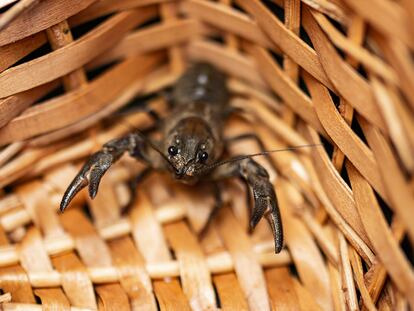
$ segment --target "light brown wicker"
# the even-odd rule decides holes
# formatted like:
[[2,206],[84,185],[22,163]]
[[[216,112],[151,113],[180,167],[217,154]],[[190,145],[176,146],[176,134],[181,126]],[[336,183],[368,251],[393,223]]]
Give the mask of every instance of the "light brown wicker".
[[[191,0],[173,1],[151,0],[0,0],[0,186],[0,309],[9,310],[190,310],[401,310],[414,309],[414,181],[414,0],[227,0],[213,1]],[[62,193],[86,157],[107,141],[136,127],[143,128],[153,122],[143,110],[114,118],[114,113],[137,96],[155,93],[174,82],[190,61],[206,60],[228,73],[233,104],[245,112],[231,119],[226,129],[227,136],[255,131],[263,140],[267,149],[323,142],[325,146],[271,154],[277,173],[264,158],[257,159],[269,170],[279,199],[285,234],[285,250],[274,255],[271,231],[263,221],[250,237],[247,233],[247,213],[244,190],[237,181],[230,181],[223,186],[227,203],[203,239],[197,237],[213,204],[207,187],[188,188],[175,183],[167,176],[155,175],[139,187],[137,199],[129,215],[122,217],[120,212],[131,196],[125,183],[144,167],[128,157],[112,168],[103,180],[98,197],[92,201],[82,192],[63,215],[57,212]],[[161,95],[149,99],[149,106],[162,115],[169,113]],[[234,154],[257,151],[255,143],[242,142],[229,147]]]

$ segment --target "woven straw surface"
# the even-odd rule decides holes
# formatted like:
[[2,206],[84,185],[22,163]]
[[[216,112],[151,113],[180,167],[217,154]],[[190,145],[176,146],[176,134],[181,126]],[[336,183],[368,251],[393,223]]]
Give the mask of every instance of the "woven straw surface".
[[[214,310],[404,310],[414,307],[413,243],[414,239],[414,121],[414,25],[414,2],[410,0],[272,0],[169,1],[155,0],[0,0],[0,195],[0,306],[5,310],[129,310]],[[191,188],[178,185],[168,176],[156,174],[139,186],[137,197],[129,214],[123,217],[120,211],[131,198],[126,182],[145,167],[125,156],[103,179],[98,196],[93,202],[82,191],[64,214],[56,213],[62,194],[86,157],[110,139],[122,135],[134,127],[145,128],[154,121],[143,111],[135,110],[127,114],[113,114],[137,97],[152,94],[146,105],[163,115],[169,114],[159,91],[172,84],[188,64],[195,60],[208,61],[227,73],[229,87],[234,95],[231,103],[244,111],[228,121],[226,136],[249,132],[257,133],[268,149],[323,142],[325,146],[273,154],[269,163],[264,157],[256,159],[268,168],[279,199],[285,234],[285,250],[274,255],[271,231],[263,220],[251,236],[247,234],[247,212],[244,187],[235,180],[223,184],[226,203],[202,239],[198,235],[213,204],[212,196],[204,184]],[[257,152],[258,148],[254,142],[244,141],[228,147],[233,154]]]

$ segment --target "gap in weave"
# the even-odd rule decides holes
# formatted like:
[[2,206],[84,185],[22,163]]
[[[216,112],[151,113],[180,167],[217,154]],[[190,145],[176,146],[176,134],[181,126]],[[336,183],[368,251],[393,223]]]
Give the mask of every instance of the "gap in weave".
[[[3,190],[3,192],[4,196],[2,197],[4,197],[8,195],[8,194],[12,194],[13,192],[14,185],[7,185],[5,186],[4,186],[2,190]],[[10,160],[11,161],[13,158]]]
[[85,203],[82,205],[80,210],[82,211],[84,216],[86,216],[90,223],[92,223],[95,227],[95,223],[93,217],[93,216],[90,209],[89,208],[88,204],[87,204],[85,200]]
[[62,84],[59,84],[59,86],[53,89],[45,95],[37,100],[32,106],[34,106],[56,97],[63,95],[66,93]]
[[410,243],[410,241],[407,234],[406,234],[401,243],[401,246],[403,250],[406,257],[412,266],[414,266],[414,250]]
[[393,216],[394,218],[394,213],[391,209],[385,202],[379,194],[375,191],[374,191],[377,201],[380,206],[385,219],[386,219],[388,225],[390,226],[392,222]]
[[27,62],[38,58],[43,56],[47,55],[53,51],[48,43],[46,44],[44,44],[30,53],[19,60],[11,66],[9,68],[15,67]]
[[278,54],[272,50],[268,50],[270,49],[266,50],[272,55],[272,57],[277,63],[281,68],[282,70],[283,66],[283,59],[284,59],[283,55]]
[[323,136],[319,135],[319,137],[322,143],[325,150],[326,151],[329,158],[332,158],[333,153],[334,149],[333,145],[325,138]]
[[111,17],[111,15],[105,15],[83,23],[75,27],[71,27],[71,32],[74,40],[77,40],[88,33]]
[[212,41],[216,43],[225,44],[225,42],[222,34],[216,34],[218,35],[214,35],[208,36],[208,39],[210,39],[205,41]]
[[[354,116],[351,124],[351,128],[356,135],[361,139],[366,146],[370,146],[369,145],[363,132],[361,127],[360,126],[359,121],[358,123],[356,116],[355,118]],[[356,112],[354,111],[354,113],[358,113]]]
[[37,292],[33,291],[33,295],[35,299],[36,304],[40,304],[41,306],[42,302],[40,296],[36,295],[36,293]]
[[[384,217],[391,231],[391,225],[394,218],[396,216],[394,212],[382,198],[375,190],[373,190]],[[406,233],[400,244],[402,249],[403,253],[408,261],[414,266],[414,250],[410,244],[409,238],[408,237]]]
[[158,311],[161,310],[160,304],[156,294],[154,293],[153,292],[153,296],[155,300],[156,306],[156,307]]
[[314,48],[311,40],[309,36],[303,27],[301,25],[300,30],[300,31],[299,35],[303,42],[309,46],[310,48],[314,50]]
[[149,28],[151,26],[160,25],[162,22],[161,18],[158,16],[156,16],[142,23],[141,23],[131,30],[131,32],[134,32],[141,29],[141,30],[145,28]]
[[366,261],[365,260],[361,260],[362,266],[363,271],[364,275],[369,271],[370,267]]
[[[376,42],[373,40],[372,39],[370,40],[368,35],[366,35],[365,35],[362,42],[361,47],[365,48],[366,50],[382,59],[385,63],[386,62],[389,66],[390,64],[387,57],[383,54],[383,51],[378,47],[377,42]],[[368,34],[372,31],[371,30],[369,26],[366,30],[366,33]]]
[[288,268],[290,273],[292,277],[296,277],[297,279],[301,281],[300,276],[296,267],[294,263],[290,264],[289,263]]
[[340,48],[335,45],[333,45],[333,47],[337,53],[343,61],[347,61],[346,60],[347,53],[346,55],[345,52]]
[[392,143],[391,148],[395,155],[397,155],[396,159],[399,165],[401,172],[406,180],[411,181],[411,184],[414,184],[413,181],[414,175],[414,171],[410,172],[406,167],[402,161],[402,160],[397,151],[394,144],[393,145]]
[[365,69],[362,64],[359,64],[357,68],[358,73],[364,78],[364,79],[369,80],[368,75]]
[[345,165],[342,165],[340,173],[340,175],[345,183],[347,184],[350,189],[352,189],[348,173]]
[[221,308],[221,302],[218,292],[216,285],[214,281],[212,281],[212,285],[214,290],[215,296],[216,306],[217,308]]
[[328,90],[330,95],[335,106],[338,111],[340,110],[338,109],[340,104],[340,97],[334,93],[334,92],[329,89]]
[[[167,244],[172,260],[177,260],[177,257],[175,252],[174,249],[173,249],[167,239]],[[180,283],[181,285],[181,281],[179,277]]]
[[250,15],[247,12],[234,1],[231,2],[231,7],[237,11],[238,11],[246,15]]
[[0,14],[1,14],[7,11],[8,10],[18,2],[14,2],[16,3],[11,3],[0,9]]
[[141,96],[136,96],[132,99],[125,105],[121,107],[114,113],[111,115],[114,117],[126,116],[127,115],[135,112],[144,111],[148,105],[148,102],[150,102],[155,99],[156,99],[159,94],[155,93],[151,93]]
[[[270,53],[273,59],[279,66],[282,71],[283,69],[283,62],[284,58],[283,55],[277,53],[273,50],[269,49],[267,49],[267,52]],[[309,97],[310,97],[308,90],[301,76],[299,74],[299,87],[305,92],[306,92]],[[273,91],[272,92],[272,93],[276,100],[280,102],[283,102],[283,100],[278,94]],[[304,87],[305,89],[301,88]]]
[[279,6],[275,3],[271,1],[265,1],[263,2],[262,3],[275,15],[273,16],[277,17],[283,24],[285,19],[284,9]]
[[308,88],[301,74],[299,77],[299,86],[302,91],[310,98],[311,98],[311,96]]
[[[404,92],[403,94],[400,90],[397,90],[398,94],[398,96],[400,96],[402,102],[404,103],[408,103],[409,101],[409,99],[405,96]],[[411,113],[409,114],[414,114],[414,107],[411,105],[404,104],[404,106],[407,112]],[[413,61],[414,63],[414,60]]]
[[[375,195],[376,198],[380,207],[386,221],[391,231],[391,224],[395,216],[395,213],[381,197],[376,191],[374,191]],[[412,265],[414,265],[414,249],[411,247],[409,239],[406,233],[405,235],[401,241],[400,245],[403,252],[406,258],[411,264]]]
[[98,77],[116,65],[120,63],[120,60],[116,61],[113,61],[111,62],[98,67],[86,72],[87,78],[89,82],[90,82]]
[[347,35],[348,30],[345,25],[340,24],[339,22],[333,19],[329,16],[328,15],[324,15],[335,28],[345,36],[348,36],[348,33]]

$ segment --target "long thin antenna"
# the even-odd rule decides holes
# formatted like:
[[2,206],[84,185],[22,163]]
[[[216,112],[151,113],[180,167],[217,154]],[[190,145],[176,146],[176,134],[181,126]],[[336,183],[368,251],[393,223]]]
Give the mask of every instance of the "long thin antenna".
[[[281,149],[267,150],[262,152],[246,155],[237,156],[232,158],[221,161],[216,162],[209,165],[203,168],[202,171],[206,171],[225,164],[240,161],[245,159],[250,158],[266,155],[279,152],[295,150],[299,149],[312,147],[323,146],[323,144],[319,143],[317,144],[311,144],[295,146],[285,148]],[[158,147],[153,144],[144,134],[128,121],[124,120],[128,124],[129,124],[146,143],[161,155],[166,162],[174,169],[175,169],[171,162],[169,160]]]
[[209,170],[216,167],[229,163],[240,161],[245,159],[250,158],[266,155],[273,153],[287,151],[299,149],[304,148],[322,146],[322,144],[310,144],[306,145],[302,145],[284,148],[282,149],[278,149],[263,151],[263,152],[246,155],[237,156],[232,158],[214,163],[203,168],[203,170]]

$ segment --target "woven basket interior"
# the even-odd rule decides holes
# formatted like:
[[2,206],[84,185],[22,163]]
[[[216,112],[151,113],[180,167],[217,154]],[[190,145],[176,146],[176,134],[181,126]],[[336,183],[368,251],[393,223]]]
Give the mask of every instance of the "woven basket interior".
[[[0,187],[0,310],[215,310],[404,310],[414,307],[413,243],[414,239],[414,53],[414,2],[410,0],[271,0],[169,1],[155,0],[0,0]],[[133,197],[127,183],[146,167],[125,155],[102,179],[98,196],[92,201],[83,190],[62,215],[57,211],[63,193],[87,157],[111,139],[133,130],[149,128],[155,123],[147,111],[156,111],[163,119],[169,113],[164,94],[191,62],[207,61],[227,74],[232,104],[239,109],[226,123],[225,137],[254,132],[268,150],[311,144],[319,146],[281,152],[255,158],[267,169],[277,194],[284,227],[285,248],[275,255],[272,234],[267,222],[262,220],[252,234],[248,233],[248,207],[245,187],[238,179],[220,182],[225,204],[202,237],[200,233],[215,202],[208,182],[189,187],[177,183],[167,174],[155,173],[139,186],[129,213],[120,213]],[[259,152],[257,141],[244,140],[227,146],[232,155]]]

